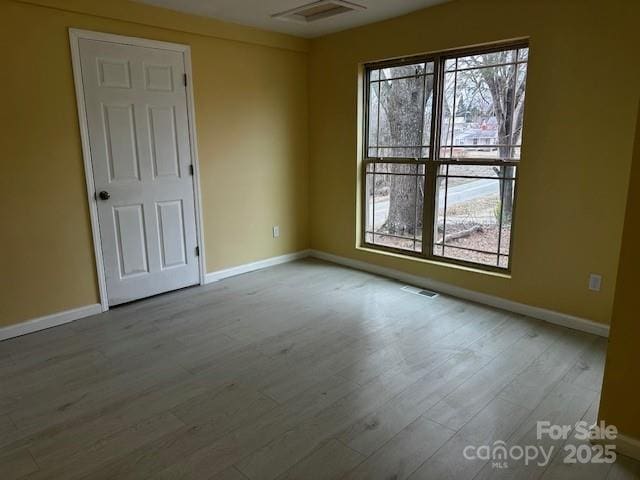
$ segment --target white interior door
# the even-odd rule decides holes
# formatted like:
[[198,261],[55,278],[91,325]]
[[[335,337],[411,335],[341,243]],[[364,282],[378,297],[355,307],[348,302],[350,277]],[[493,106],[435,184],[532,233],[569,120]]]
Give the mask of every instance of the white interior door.
[[185,70],[184,56],[180,52],[80,38],[79,43],[83,85],[101,241],[109,306],[199,283],[194,189],[191,162],[186,89],[183,81]]

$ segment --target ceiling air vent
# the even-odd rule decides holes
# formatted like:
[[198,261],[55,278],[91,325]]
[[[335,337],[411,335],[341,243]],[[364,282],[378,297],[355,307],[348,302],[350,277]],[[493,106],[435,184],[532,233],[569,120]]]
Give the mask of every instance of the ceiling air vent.
[[311,3],[272,15],[272,18],[295,21],[303,23],[308,23],[353,11],[364,10],[367,8],[357,4],[342,0],[322,0]]

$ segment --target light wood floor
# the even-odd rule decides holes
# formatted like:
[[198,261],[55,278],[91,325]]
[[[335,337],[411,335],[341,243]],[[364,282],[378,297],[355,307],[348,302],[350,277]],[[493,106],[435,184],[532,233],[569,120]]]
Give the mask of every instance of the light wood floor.
[[560,452],[546,469],[510,461],[508,469],[493,469],[491,463],[463,459],[462,451],[466,445],[485,445],[500,440],[519,445],[534,444],[537,419],[565,425],[596,418],[606,340],[445,296],[430,299],[404,292],[396,282],[318,261],[304,260],[127,305],[74,323],[0,343],[0,479],[225,479],[347,479],[637,478],[640,466],[622,456],[615,465],[565,465],[561,442],[543,442]]

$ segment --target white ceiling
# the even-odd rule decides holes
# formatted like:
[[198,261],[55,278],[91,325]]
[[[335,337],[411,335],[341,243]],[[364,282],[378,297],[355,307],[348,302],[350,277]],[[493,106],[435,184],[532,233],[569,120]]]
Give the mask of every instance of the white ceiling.
[[132,0],[137,2],[178,11],[217,19],[283,33],[310,38],[398,16],[433,5],[446,2],[450,0],[349,0],[355,3],[365,6],[367,10],[349,12],[330,18],[318,20],[307,24],[284,20],[271,18],[272,14],[298,7],[312,2],[314,0]]

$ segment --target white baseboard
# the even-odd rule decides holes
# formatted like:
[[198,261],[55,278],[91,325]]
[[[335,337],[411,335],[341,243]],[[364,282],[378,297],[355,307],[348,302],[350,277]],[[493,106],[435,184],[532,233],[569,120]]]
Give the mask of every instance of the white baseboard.
[[409,284],[432,290],[456,297],[487,305],[549,322],[558,325],[605,337],[609,336],[609,326],[586,319],[538,307],[528,305],[490,295],[466,289],[425,277],[410,274],[390,268],[378,266],[370,263],[339,256],[318,250],[310,250],[310,256],[337,264],[391,278]]
[[[410,274],[397,270],[316,250],[304,250],[209,273],[204,277],[207,284],[230,277],[293,261],[310,256],[341,265],[394,279],[412,285],[437,291],[449,295],[502,309],[567,327],[605,337],[609,336],[609,326],[581,318],[508,300],[498,297],[466,289],[425,277]],[[102,312],[101,304],[93,304],[37,318],[18,324],[0,328],[0,341],[71,322],[75,320]]]
[[616,451],[619,453],[632,458],[640,461],[640,440],[623,434],[619,433],[616,438],[613,442],[616,446]]
[[310,250],[303,250],[301,251],[292,253],[266,259],[221,270],[213,272],[207,273],[205,277],[205,284],[207,284],[221,280],[230,277],[258,270],[277,265],[294,261],[303,258],[310,256]]
[[52,314],[40,317],[20,323],[0,328],[0,341],[20,336],[74,321],[78,319],[97,314],[102,312],[102,308],[100,304],[93,304]]
[[[102,312],[102,308],[100,304],[93,304],[29,320],[21,323],[0,328],[0,341],[8,339],[71,322],[75,320]],[[211,283],[229,277],[289,262],[310,256],[308,249],[294,253],[279,256],[206,274],[205,283]]]

